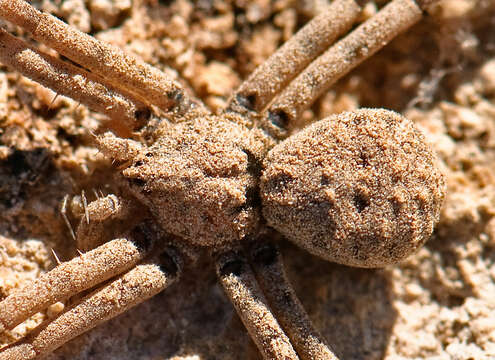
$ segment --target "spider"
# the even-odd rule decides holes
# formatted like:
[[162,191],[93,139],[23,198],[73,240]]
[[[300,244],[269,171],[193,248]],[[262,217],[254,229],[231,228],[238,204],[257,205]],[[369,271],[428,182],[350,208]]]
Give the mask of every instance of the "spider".
[[[278,233],[315,256],[345,265],[372,268],[397,263],[417,250],[431,236],[445,192],[443,176],[435,166],[436,158],[412,123],[397,113],[382,109],[362,109],[325,118],[292,135],[295,121],[330,85],[417,21],[434,1],[393,0],[372,17],[339,40],[357,21],[364,3],[353,0],[337,0],[305,26],[239,86],[220,115],[212,114],[204,105],[188,97],[180,85],[156,69],[37,10],[22,0],[0,0],[0,17],[30,31],[33,37],[74,62],[78,67],[41,52],[0,29],[0,61],[36,81],[113,119],[114,131],[94,136],[97,147],[118,166],[128,198],[109,195],[88,204],[76,231],[80,256],[62,264],[0,301],[0,332],[10,329],[51,304],[73,297],[74,303],[19,341],[0,350],[0,359],[32,359],[46,355],[78,335],[164,290],[180,277],[184,266],[194,266],[199,251],[206,250],[216,265],[218,279],[264,359],[337,359],[330,347],[314,327],[287,279],[277,246],[271,239]],[[100,243],[101,233],[117,219],[126,219],[129,228],[119,238]],[[155,116],[151,106],[159,108],[166,116]],[[153,217],[149,220],[141,210],[143,205]],[[126,139],[115,134],[129,134]]]

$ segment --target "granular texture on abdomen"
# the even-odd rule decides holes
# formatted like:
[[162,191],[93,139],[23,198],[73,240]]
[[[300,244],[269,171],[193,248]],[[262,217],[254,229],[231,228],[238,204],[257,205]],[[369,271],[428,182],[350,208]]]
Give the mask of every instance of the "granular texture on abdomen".
[[274,147],[265,160],[261,186],[263,213],[269,225],[281,232],[285,237],[314,254],[328,260],[352,266],[367,267],[379,267],[398,262],[417,250],[430,236],[437,220],[444,195],[444,180],[435,163],[435,157],[421,134],[409,120],[394,112],[381,109],[363,109],[326,118],[312,125]]

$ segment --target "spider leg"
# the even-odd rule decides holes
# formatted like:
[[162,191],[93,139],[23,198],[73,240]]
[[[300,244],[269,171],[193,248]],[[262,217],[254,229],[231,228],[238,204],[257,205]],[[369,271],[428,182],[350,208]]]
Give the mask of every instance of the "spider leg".
[[119,198],[112,194],[102,197],[91,202],[87,207],[87,211],[89,222],[86,220],[86,216],[82,217],[77,228],[76,233],[77,249],[85,252],[100,246],[105,239],[112,238],[114,234],[106,235],[109,231],[114,232],[119,231],[118,226],[114,226],[113,221],[122,219],[132,212],[132,203]]
[[323,338],[313,326],[307,314],[295,293],[289,281],[285,272],[281,256],[277,248],[273,244],[265,243],[252,250],[252,257],[251,264],[261,287],[266,297],[278,320],[286,332],[300,357],[305,360],[337,360],[337,358],[333,353]]
[[248,77],[241,85],[233,95],[228,106],[232,109],[236,109],[246,103],[248,108],[258,112],[262,111],[279,91],[314,59],[330,46],[339,36],[349,30],[358,17],[361,11],[361,7],[356,0],[335,0],[327,7],[325,11],[316,17],[299,31],[273,54]]
[[291,344],[289,339],[282,329],[272,313],[249,265],[242,256],[233,252],[228,252],[221,255],[216,262],[217,272],[220,282],[253,340],[265,359],[295,360],[299,359]]
[[14,327],[35,313],[58,301],[64,300],[82,291],[90,288],[132,268],[147,255],[152,247],[153,241],[145,226],[138,226],[130,233],[133,241],[123,238],[110,241],[67,262],[62,263],[36,280],[27,284],[0,302],[0,332]]
[[[324,92],[339,79],[383,47],[395,37],[413,25],[421,19],[424,11],[439,0],[393,0],[372,17],[331,46],[335,39],[348,29],[359,15],[360,10],[359,1],[342,1],[334,1],[331,7],[341,7],[341,13],[329,10],[313,19],[256,70],[239,88],[231,100],[228,109],[257,119],[257,113],[265,108],[259,121],[262,128],[276,139],[283,139],[289,135],[289,131],[302,112],[306,109]],[[285,89],[280,91],[286,85]]]
[[[0,28],[0,61],[4,64],[12,67],[25,76],[51,89],[57,93],[71,98],[87,106],[91,109],[106,115],[111,118],[121,121],[130,128],[134,127],[136,122],[147,120],[150,112],[147,106],[130,93],[117,89],[109,84],[105,84],[104,80],[93,74],[83,69],[62,61],[54,57],[36,50],[25,42],[9,34],[4,30]],[[0,2],[0,13],[3,9],[3,2]]]
[[422,18],[423,10],[415,0],[393,0],[377,13],[335,44],[313,62],[289,84],[270,106],[265,116],[270,130],[278,137],[285,137],[290,124],[300,117],[301,113],[306,109],[325,91],[339,79],[383,47],[399,34],[413,25]]
[[181,115],[190,111],[194,112],[204,112],[203,106],[195,103],[187,97],[181,85],[159,70],[126,54],[122,50],[100,41],[80,31],[69,26],[63,22],[48,14],[42,13],[23,0],[0,0],[0,16],[9,21],[29,31],[35,39],[47,45],[76,63],[105,78],[116,87],[128,90],[140,97],[143,101],[157,106],[165,111],[177,110]]
[[162,291],[177,279],[181,273],[180,264],[174,256],[164,252],[157,261],[141,264],[96,290],[68,309],[51,321],[47,321],[24,339],[7,347],[0,352],[0,360],[33,359],[51,352],[75,337],[116,316]]

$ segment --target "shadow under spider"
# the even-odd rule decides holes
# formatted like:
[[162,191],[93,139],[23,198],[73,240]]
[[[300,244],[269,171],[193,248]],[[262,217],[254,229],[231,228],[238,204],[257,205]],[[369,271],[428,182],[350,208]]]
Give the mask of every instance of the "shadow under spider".
[[[145,355],[151,358],[195,355],[202,359],[228,358],[234,353],[239,355],[238,359],[261,359],[259,353],[216,280],[211,263],[204,259],[203,265],[185,272],[179,286],[173,284],[169,292],[164,292],[139,305],[135,308],[79,337],[49,356],[48,360],[75,359],[85,359],[89,356],[93,359],[135,359]],[[351,268],[323,261],[289,244],[283,244],[281,248],[287,267],[288,274],[301,300],[312,320],[326,338],[332,339],[334,353],[342,359],[383,359],[398,314],[393,305],[393,294],[391,281],[387,271]],[[163,324],[155,319],[170,319]],[[163,336],[163,334],[177,334],[172,338]]]

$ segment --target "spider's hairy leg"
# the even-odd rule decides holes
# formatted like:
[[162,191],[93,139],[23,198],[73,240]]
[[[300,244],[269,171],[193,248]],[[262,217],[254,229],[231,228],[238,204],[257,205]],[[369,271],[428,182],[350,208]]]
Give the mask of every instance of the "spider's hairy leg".
[[254,342],[265,359],[295,360],[299,359],[288,338],[273,315],[249,265],[242,256],[233,252],[228,252],[219,256],[216,264],[219,280]]
[[393,0],[374,15],[346,36],[337,42],[315,60],[288,85],[275,99],[264,115],[263,124],[272,135],[278,138],[283,138],[287,136],[292,125],[313,102],[335,82],[386,45],[395,37],[419,21],[423,15],[423,11],[435,1]]
[[107,238],[107,233],[111,231],[112,233],[120,230],[115,222],[125,218],[134,210],[132,202],[119,198],[112,194],[96,199],[89,204],[81,215],[81,219],[76,231],[76,235],[77,249],[84,252],[95,248],[103,243],[105,239],[112,238],[114,234]]
[[312,20],[283,45],[252,73],[233,95],[228,106],[232,110],[236,110],[241,106],[246,106],[251,110],[262,111],[279,91],[315,58],[325,50],[342,34],[349,30],[360,14],[361,8],[357,0],[336,0],[319,15]]
[[125,238],[112,240],[95,249],[81,255],[69,261],[62,263],[36,280],[27,284],[0,302],[0,332],[14,327],[35,313],[58,301],[62,301],[82,291],[92,287],[132,268],[148,254],[152,246],[152,241],[146,233],[146,229],[141,229],[137,226],[132,233],[132,241]]
[[[129,128],[134,127],[136,123],[149,118],[149,110],[146,105],[131,94],[123,90],[116,89],[112,85],[104,83],[103,79],[71,64],[63,62],[55,57],[45,54],[33,48],[23,41],[9,34],[4,30],[0,28],[0,62],[13,68],[25,76],[51,89],[57,93],[71,98],[87,106],[91,109],[106,115],[112,119],[118,120]],[[4,5],[0,4],[0,9]]]
[[34,359],[49,353],[75,337],[122,313],[162,291],[177,279],[181,272],[180,263],[166,252],[155,261],[138,265],[128,272],[122,275],[85,297],[79,302],[62,313],[55,319],[44,323],[20,342],[13,344],[0,352],[0,360]]
[[287,333],[293,345],[302,360],[338,360],[326,343],[324,339],[314,327],[290,283],[285,272],[281,256],[277,248],[273,245],[269,243],[258,244],[251,252],[252,254],[251,264],[264,294],[275,314],[277,319]]
[[196,113],[205,111],[201,105],[195,103],[187,97],[181,85],[159,70],[129,55],[117,48],[96,39],[70,26],[50,15],[40,12],[23,0],[0,0],[0,16],[9,21],[29,31],[35,39],[45,44],[83,67],[100,76],[105,78],[114,86],[131,92],[140,98],[144,102],[157,106],[165,111],[175,110],[182,115],[189,112]]

